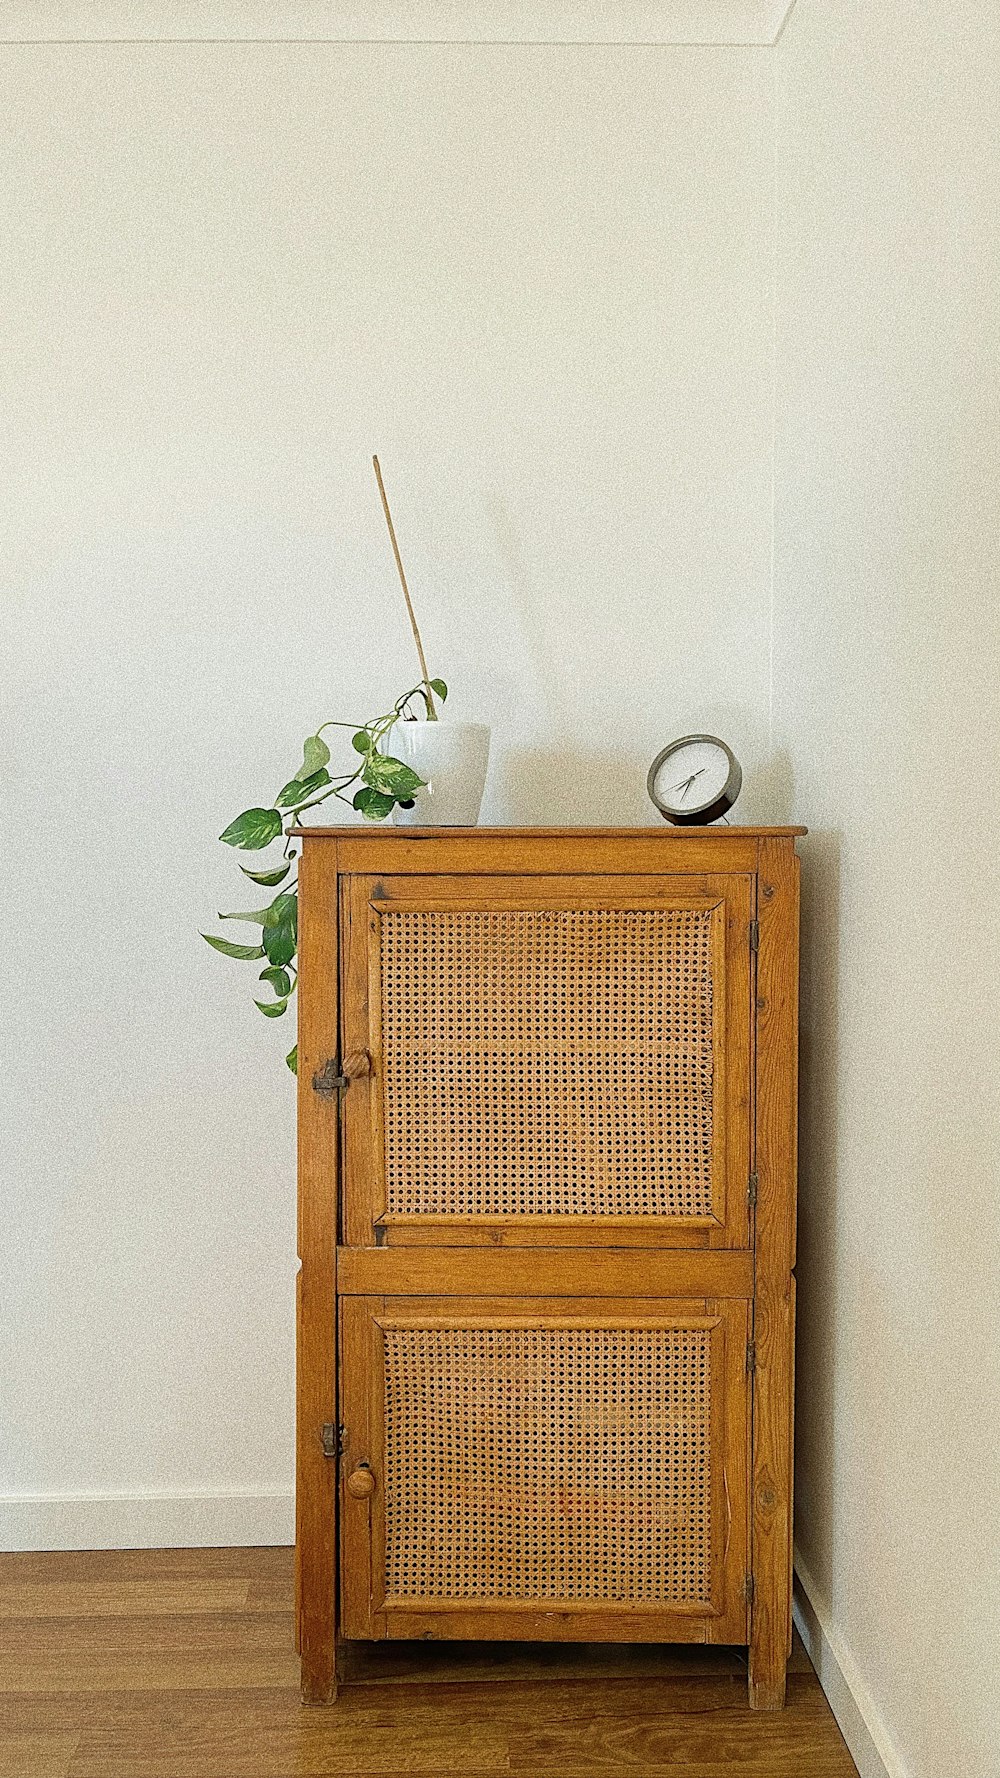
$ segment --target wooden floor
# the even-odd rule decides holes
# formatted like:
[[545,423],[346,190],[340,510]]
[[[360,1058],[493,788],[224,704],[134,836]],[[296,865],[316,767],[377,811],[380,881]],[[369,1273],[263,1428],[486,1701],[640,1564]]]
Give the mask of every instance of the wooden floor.
[[296,1660],[292,1648],[292,1553],[278,1549],[0,1555],[0,1778],[317,1778],[335,1774],[475,1778],[504,1773],[549,1778],[856,1778],[855,1769],[803,1650],[796,1648],[786,1711],[752,1715],[746,1707],[745,1663],[739,1651],[428,1644],[388,1645],[363,1652],[337,1706],[305,1710],[298,1704]]

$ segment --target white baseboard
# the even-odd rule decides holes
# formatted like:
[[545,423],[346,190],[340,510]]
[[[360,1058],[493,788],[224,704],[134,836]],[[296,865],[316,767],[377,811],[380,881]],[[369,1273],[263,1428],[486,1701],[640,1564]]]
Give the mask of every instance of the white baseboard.
[[63,1494],[0,1496],[0,1550],[13,1551],[276,1546],[294,1542],[294,1498],[292,1493],[193,1493],[166,1493],[70,1495]]
[[861,1778],[911,1778],[892,1742],[873,1699],[854,1661],[825,1609],[809,1572],[796,1551],[793,1619]]

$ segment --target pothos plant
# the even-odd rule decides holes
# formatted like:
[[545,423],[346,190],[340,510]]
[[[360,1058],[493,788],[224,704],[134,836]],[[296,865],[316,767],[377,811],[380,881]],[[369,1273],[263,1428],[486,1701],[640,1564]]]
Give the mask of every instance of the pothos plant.
[[[254,1001],[265,1018],[283,1017],[297,986],[297,880],[289,880],[299,858],[294,833],[305,811],[335,797],[371,821],[383,821],[397,804],[408,809],[424,781],[407,765],[385,749],[395,723],[414,719],[420,707],[427,720],[437,720],[434,696],[445,702],[448,687],[441,678],[430,678],[400,556],[377,457],[373,461],[381,499],[423,676],[417,684],[398,698],[390,711],[361,724],[330,718],[305,740],[301,765],[268,807],[252,807],[238,816],[219,836],[223,843],[242,851],[264,851],[282,839],[281,856],[261,870],[238,867],[252,883],[280,891],[265,908],[219,913],[219,919],[250,923],[261,928],[260,943],[241,944],[207,933],[200,934],[213,949],[235,960],[266,963],[258,976],[274,997]],[[349,728],[355,757],[349,770],[331,774],[331,751],[323,732],[332,728]],[[297,1049],[295,1045],[285,1058],[289,1069],[297,1073]]]
[[[267,962],[257,978],[269,987],[274,997],[254,1002],[265,1017],[278,1018],[286,1012],[297,983],[297,881],[288,881],[299,857],[293,832],[305,812],[332,797],[346,803],[368,820],[383,821],[397,803],[408,808],[424,781],[406,764],[385,751],[385,742],[398,720],[413,720],[414,705],[422,703],[430,720],[435,718],[433,696],[445,701],[448,687],[441,678],[422,681],[395,701],[391,711],[360,724],[330,719],[304,742],[302,762],[294,776],[280,789],[271,806],[246,809],[219,835],[223,843],[244,851],[264,851],[280,839],[284,842],[280,859],[264,870],[238,867],[251,882],[269,888],[282,887],[266,908],[219,913],[219,919],[250,923],[261,927],[260,944],[241,944],[207,933],[201,934],[212,948],[232,959]],[[331,749],[322,736],[333,727],[352,729],[351,744],[356,757],[350,769],[331,775]],[[294,1073],[297,1065],[297,1045],[285,1059]]]

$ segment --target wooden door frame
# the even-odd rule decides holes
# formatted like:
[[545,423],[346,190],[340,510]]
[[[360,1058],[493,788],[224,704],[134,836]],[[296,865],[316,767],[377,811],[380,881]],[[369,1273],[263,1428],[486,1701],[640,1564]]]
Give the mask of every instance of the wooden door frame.
[[784,1703],[787,1659],[791,1646],[792,1533],[797,1138],[799,897],[800,862],[790,837],[763,837],[759,843],[757,920],[759,929],[756,987],[755,1111],[757,1194],[753,1235],[755,1276],[753,1334],[755,1358],[752,1421],[751,1564],[753,1583],[749,1652],[749,1687],[751,1708],[776,1710]]
[[304,846],[299,863],[299,986],[297,1079],[299,1176],[296,1371],[296,1621],[304,1702],[326,1703],[336,1696],[336,1553],[338,1536],[336,1466],[324,1450],[321,1427],[339,1427],[335,1281],[339,1193],[340,1127],[338,1094],[315,1090],[338,1055],[338,857],[336,843]]
[[[445,1637],[469,1639],[745,1642],[748,1630],[746,1595],[750,1393],[745,1363],[750,1308],[747,1298],[599,1298],[505,1294],[483,1298],[449,1293],[419,1298],[391,1295],[344,1297],[340,1309],[342,1368],[340,1382],[344,1435],[340,1501],[341,1549],[341,1633],[348,1639]],[[712,1451],[712,1603],[670,1607],[640,1603],[595,1601],[395,1600],[385,1597],[385,1487],[383,1327],[400,1326],[429,1329],[467,1326],[565,1328],[577,1327],[698,1328],[711,1333],[713,1374]],[[359,1464],[373,1476],[374,1488],[370,1494],[353,1495],[347,1479]]]
[[[491,878],[473,873],[397,877],[387,873],[344,876],[339,909],[343,939],[343,1040],[345,1049],[368,1050],[372,1071],[351,1082],[344,1105],[345,1224],[348,1244],[368,1247],[375,1239],[393,1245],[622,1246],[741,1250],[750,1240],[747,1193],[752,1155],[753,1023],[750,927],[754,902],[753,873],[725,871],[694,873],[604,873]],[[723,1161],[712,1216],[396,1216],[387,1212],[382,1164],[381,1069],[382,1055],[378,922],[385,911],[451,911],[466,901],[481,910],[566,907],[723,909],[713,936],[715,979],[722,984],[722,1017],[716,1023],[715,1076]]]

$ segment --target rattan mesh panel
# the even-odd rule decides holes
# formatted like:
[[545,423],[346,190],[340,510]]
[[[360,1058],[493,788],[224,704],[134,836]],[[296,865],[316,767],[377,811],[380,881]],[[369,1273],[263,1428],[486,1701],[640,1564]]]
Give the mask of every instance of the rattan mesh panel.
[[710,1335],[702,1330],[476,1328],[444,1329],[386,1329],[386,1579],[389,1598],[580,1600],[683,1604],[710,1602]]
[[382,914],[382,995],[387,1206],[391,1212],[434,1214],[625,1214],[704,1215],[712,1212],[713,1089],[711,915],[709,910],[584,910],[393,912]]

